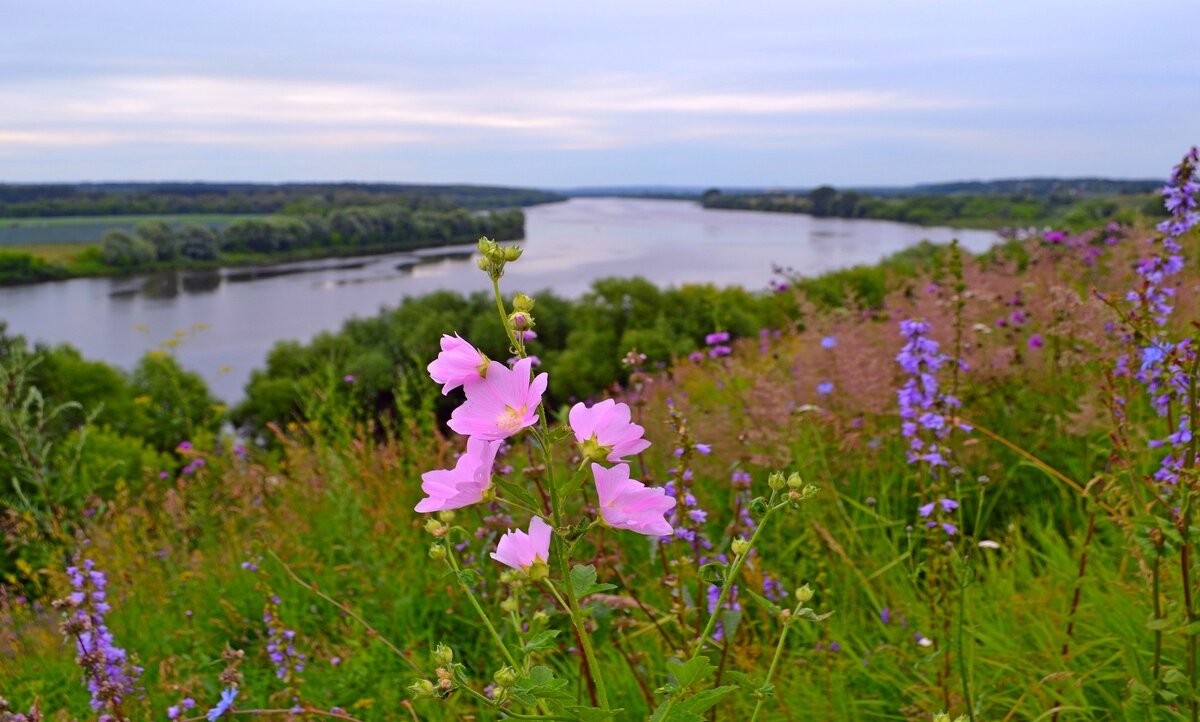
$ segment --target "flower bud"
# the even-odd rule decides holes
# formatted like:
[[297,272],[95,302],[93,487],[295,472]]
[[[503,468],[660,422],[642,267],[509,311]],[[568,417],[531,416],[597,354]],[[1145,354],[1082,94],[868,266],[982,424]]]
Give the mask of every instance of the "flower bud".
[[499,670],[494,674],[493,679],[497,686],[503,688],[512,687],[517,681],[519,677],[516,671],[512,667],[506,666]]
[[457,514],[452,510],[444,510],[439,512],[438,512],[437,516],[439,520],[445,523],[449,524],[453,522]]
[[809,585],[806,584],[794,591],[795,597],[799,603],[806,603],[812,599],[815,593]]
[[532,616],[532,622],[534,626],[541,626],[546,624],[549,619],[549,615],[543,610],[539,610]]
[[430,546],[429,553],[430,559],[434,561],[443,561],[446,557],[447,553],[445,547],[440,543],[435,543]]
[[499,578],[501,583],[508,585],[512,585],[520,580],[520,576],[516,570],[507,569],[502,572],[501,573]]
[[407,688],[415,699],[436,697],[436,689],[432,682],[426,679],[419,679]]
[[481,257],[476,260],[476,264],[479,269],[486,272],[489,268],[490,264],[489,260],[485,257]]
[[944,712],[934,714],[933,718],[933,722],[950,722],[950,716]]
[[503,257],[505,261],[512,262],[519,259],[523,252],[523,248],[513,245],[515,246],[509,246],[503,249]]
[[451,664],[453,660],[453,652],[451,648],[439,642],[433,653],[432,658],[435,664],[439,667],[445,667]]
[[430,518],[424,526],[425,531],[436,537],[440,537],[445,535],[447,528],[443,523],[436,519]]
[[780,491],[785,485],[785,479],[782,472],[775,471],[770,474],[768,480],[769,487],[774,491]]
[[522,311],[527,312],[531,311],[535,304],[535,300],[523,293],[515,293],[512,304],[515,311]]
[[792,473],[787,480],[787,486],[793,490],[800,490],[803,486],[803,481],[798,473]]
[[531,328],[535,325],[533,317],[527,312],[523,311],[518,311],[513,313],[509,316],[509,320],[515,330],[522,331]]
[[733,540],[731,544],[731,548],[735,555],[740,556],[745,555],[750,550],[751,546],[749,541],[742,537],[738,537]]
[[511,596],[504,599],[500,604],[500,609],[506,613],[514,613],[518,611],[518,600],[514,597]]

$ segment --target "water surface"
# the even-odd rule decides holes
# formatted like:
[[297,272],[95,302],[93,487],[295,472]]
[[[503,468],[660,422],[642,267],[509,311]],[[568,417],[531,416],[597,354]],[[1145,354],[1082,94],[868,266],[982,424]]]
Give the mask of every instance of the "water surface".
[[[0,316],[12,331],[43,342],[70,342],[87,356],[129,368],[147,351],[181,331],[186,334],[174,351],[183,365],[201,373],[220,397],[236,402],[252,369],[262,365],[270,346],[282,339],[308,340],[321,331],[337,329],[349,317],[372,315],[402,298],[441,289],[468,291],[488,289],[488,278],[476,268],[468,246],[419,252],[203,272],[175,272],[123,278],[91,278],[0,289]],[[926,239],[943,244],[956,237],[969,250],[980,252],[999,240],[995,232],[918,226],[882,221],[814,218],[802,215],[702,209],[698,204],[682,201],[587,198],[527,209],[525,254],[502,279],[507,291],[551,288],[569,297],[583,293],[595,278],[640,275],[664,287],[697,281],[764,289],[774,264],[792,267],[807,276],[874,261]]]

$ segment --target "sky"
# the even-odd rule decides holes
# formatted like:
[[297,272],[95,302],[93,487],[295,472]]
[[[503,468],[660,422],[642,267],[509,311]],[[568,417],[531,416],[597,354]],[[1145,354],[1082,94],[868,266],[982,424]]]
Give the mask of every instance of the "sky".
[[1196,0],[881,0],[773,1],[539,0],[526,2],[445,0],[207,0],[200,2],[109,0],[0,0],[5,39],[0,45],[0,182],[136,180],[469,182],[558,188],[601,185],[771,186],[866,185],[1029,176],[1163,177],[1190,145],[1200,142],[1200,54],[1195,43],[1200,7]]

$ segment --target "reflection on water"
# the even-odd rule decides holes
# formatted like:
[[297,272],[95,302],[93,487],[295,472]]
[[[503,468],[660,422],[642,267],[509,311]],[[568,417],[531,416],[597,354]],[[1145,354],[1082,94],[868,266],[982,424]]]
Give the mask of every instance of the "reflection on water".
[[[89,356],[130,368],[140,355],[179,330],[206,323],[208,329],[184,341],[176,352],[184,365],[202,373],[219,395],[231,402],[239,398],[246,379],[276,341],[290,338],[307,340],[320,331],[336,329],[349,317],[371,315],[405,297],[443,289],[468,292],[490,288],[488,280],[475,266],[470,245],[366,257],[317,260],[266,267],[167,272],[128,278],[96,278],[0,289],[0,316],[13,331],[44,342],[71,342]],[[920,227],[880,221],[817,219],[800,215],[705,210],[689,202],[615,199],[579,199],[527,209],[525,255],[505,273],[506,291],[552,289],[565,295],[579,295],[598,277],[642,275],[663,286],[697,281],[764,289],[773,265],[793,267],[808,275],[875,260],[926,239],[944,243],[957,236],[969,250],[981,251],[998,240],[994,232]]]

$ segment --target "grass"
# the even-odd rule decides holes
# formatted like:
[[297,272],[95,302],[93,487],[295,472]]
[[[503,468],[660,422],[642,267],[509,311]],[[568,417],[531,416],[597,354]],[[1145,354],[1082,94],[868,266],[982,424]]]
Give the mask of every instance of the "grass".
[[[1130,260],[1145,250],[1129,237],[1089,265],[1073,249],[1028,243],[1019,262],[998,257],[968,263],[964,272],[962,416],[989,431],[955,437],[953,470],[934,478],[907,462],[895,410],[899,318],[928,318],[943,349],[953,352],[957,306],[946,264],[907,267],[886,284],[883,304],[870,312],[809,308],[802,325],[776,339],[746,339],[727,360],[679,363],[619,391],[655,444],[634,464],[640,478],[659,485],[669,478],[679,441],[667,420],[668,404],[687,417],[690,437],[713,445],[713,454],[695,459],[695,496],[710,513],[705,529],[718,548],[727,547],[748,497],[730,485],[732,470],[750,471],[755,494],[763,494],[771,470],[794,472],[822,489],[818,497],[772,526],[740,585],[740,617],[728,653],[714,652],[723,682],[757,686],[778,640],[778,619],[750,595],[770,572],[789,590],[807,582],[817,593],[810,606],[833,617],[792,627],[762,720],[928,720],[942,709],[984,720],[1178,719],[1178,705],[1143,711],[1140,690],[1151,688],[1151,600],[1134,491],[1157,460],[1142,443],[1114,450],[1107,418],[1105,374],[1124,345],[1103,327],[1112,314],[1090,291],[1116,292],[1131,285]],[[187,694],[210,706],[219,694],[220,652],[227,644],[247,652],[239,707],[287,707],[291,702],[266,657],[262,609],[273,593],[309,660],[299,689],[303,701],[324,710],[336,705],[360,720],[488,720],[496,716],[462,693],[441,701],[410,699],[413,664],[430,674],[430,651],[438,641],[450,645],[478,691],[503,664],[453,581],[426,554],[430,539],[414,511],[422,471],[451,465],[458,441],[445,438],[429,410],[435,387],[425,383],[407,400],[405,420],[381,427],[374,410],[360,410],[334,368],[328,385],[305,394],[310,422],[277,430],[273,443],[245,460],[206,446],[203,470],[159,483],[156,469],[130,470],[130,491],[99,505],[80,548],[110,574],[113,634],[145,665],[146,719]],[[675,606],[673,589],[694,601],[706,590],[678,544],[658,546],[637,535],[608,530],[583,549],[615,591],[590,603],[606,685],[628,719],[645,719],[667,678],[662,660],[684,649],[705,616],[697,606]],[[0,672],[6,698],[70,717],[89,714],[77,668],[46,610],[9,603],[0,622]],[[460,510],[455,522],[475,531],[459,554],[479,573],[478,595],[495,620],[505,595],[488,552],[504,529],[526,521],[500,507]],[[955,537],[925,530],[917,508],[931,497],[930,486],[960,501]],[[504,484],[528,485],[544,476],[524,441],[505,455]],[[1170,592],[1164,670],[1184,668],[1185,648],[1176,594]],[[559,675],[577,679],[579,660],[565,631],[541,660]],[[566,629],[550,598],[528,585],[518,591],[523,615],[545,610],[552,628]],[[1129,423],[1137,440],[1159,434],[1155,416],[1130,394]],[[716,705],[708,719],[747,719],[757,701],[747,692]],[[373,631],[294,580],[288,569],[372,624]],[[1195,309],[1195,265],[1180,288],[1179,309]],[[1029,314],[1026,323],[996,325],[1016,308]],[[49,567],[44,578],[61,590],[63,571]],[[1180,587],[1173,561],[1163,589]],[[826,398],[814,389],[827,379],[836,390]],[[507,641],[517,639],[513,625],[501,625]],[[573,504],[588,506],[586,486]],[[401,660],[380,639],[403,651]]]

